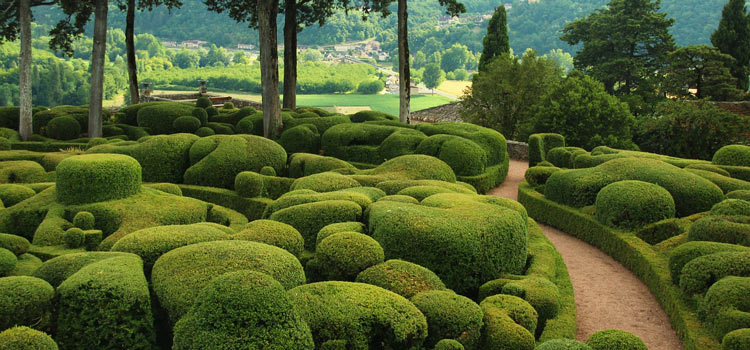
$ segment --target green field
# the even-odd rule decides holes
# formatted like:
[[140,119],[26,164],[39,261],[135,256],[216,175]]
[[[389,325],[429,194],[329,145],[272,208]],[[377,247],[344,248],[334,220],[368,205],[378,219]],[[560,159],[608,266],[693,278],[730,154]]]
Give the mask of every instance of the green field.
[[[399,96],[390,94],[380,95],[340,94],[314,95],[297,95],[297,106],[318,107],[369,106],[371,109],[385,112],[394,115],[398,115],[399,107]],[[411,98],[411,111],[416,111],[453,102],[451,99],[437,95],[413,95]],[[211,92],[220,95],[228,95],[234,98],[251,100],[260,102],[260,95],[238,93],[218,92]],[[178,93],[182,91],[168,91],[158,90],[153,92],[156,95],[164,93]]]

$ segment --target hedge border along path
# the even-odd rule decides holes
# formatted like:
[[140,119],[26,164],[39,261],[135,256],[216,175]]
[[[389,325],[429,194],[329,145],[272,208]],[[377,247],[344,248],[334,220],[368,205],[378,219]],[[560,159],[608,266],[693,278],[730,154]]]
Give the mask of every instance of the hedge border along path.
[[[672,328],[665,312],[645,285],[629,270],[600,250],[577,238],[542,224],[548,215],[539,215],[540,210],[550,210],[537,205],[530,205],[527,192],[533,190],[521,188],[519,194],[519,185],[523,180],[528,163],[511,159],[509,174],[502,186],[494,189],[489,194],[514,199],[521,195],[521,202],[527,209],[529,216],[539,220],[539,226],[561,254],[570,274],[575,293],[578,326],[576,338],[583,342],[596,331],[614,328],[629,331],[640,337],[648,346],[649,350],[671,350],[682,349],[682,345],[676,333]],[[698,342],[692,342],[696,346],[686,346],[687,349],[707,349]],[[686,319],[685,315],[679,315],[677,322],[684,323],[697,321]],[[688,334],[682,338],[695,338],[695,335]],[[666,278],[665,282],[669,282],[669,274],[666,270]]]

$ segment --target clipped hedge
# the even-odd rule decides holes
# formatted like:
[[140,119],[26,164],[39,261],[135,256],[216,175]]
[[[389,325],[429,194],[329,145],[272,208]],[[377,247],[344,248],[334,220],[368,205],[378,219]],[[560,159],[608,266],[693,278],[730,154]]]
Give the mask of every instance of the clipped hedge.
[[523,300],[515,296],[499,294],[484,299],[480,304],[484,315],[484,328],[480,344],[480,349],[515,350],[533,350],[535,345],[534,335],[537,325],[537,314],[533,307]]
[[559,147],[565,147],[565,141],[563,136],[559,134],[549,133],[542,133],[540,134],[533,134],[529,136],[528,144],[529,162],[529,167],[533,167],[538,163],[547,160],[546,153],[553,149]]
[[750,252],[750,249],[733,244],[702,241],[694,241],[682,244],[677,247],[670,253],[668,262],[670,273],[672,280],[675,284],[679,284],[680,274],[684,266],[694,259],[716,253],[725,252]]
[[738,190],[750,190],[750,182],[736,179],[709,171],[705,170],[695,169],[685,169],[691,172],[704,178],[712,182],[718,186],[726,193]]
[[297,229],[287,224],[281,222],[270,220],[256,220],[247,224],[243,230],[233,235],[231,239],[238,240],[242,240],[253,241],[275,246],[286,250],[298,258],[300,257],[304,248],[304,239]]
[[555,339],[544,342],[535,348],[535,350],[592,350],[592,348],[585,343],[576,340],[570,339]]
[[387,349],[407,349],[420,346],[427,335],[428,327],[424,315],[411,303],[401,296],[381,288],[366,284],[347,282],[320,282],[300,286],[289,290],[288,294],[293,305],[310,327],[316,348],[324,348],[335,343],[345,349],[368,349],[372,344]]
[[75,139],[79,137],[81,133],[81,126],[75,118],[66,116],[61,116],[50,120],[46,126],[46,135],[51,138],[58,140],[66,141]]
[[740,277],[730,276],[722,279],[712,285],[706,293],[704,300],[699,310],[699,314],[710,326],[713,335],[719,340],[723,338],[726,334],[737,329],[750,328],[750,312],[745,310],[750,310],[750,277]]
[[744,216],[708,216],[699,219],[692,224],[688,232],[688,239],[692,241],[709,241],[736,244],[744,246],[750,246],[750,217]]
[[722,350],[739,350],[746,349],[750,348],[750,328],[741,329],[735,330],[726,334],[722,341]]
[[54,304],[55,290],[50,284],[43,280],[38,278],[25,276],[13,276],[9,277],[0,278],[0,310],[4,311],[0,314],[0,329],[5,329],[10,328],[16,325],[23,326],[29,326],[38,329],[44,329],[51,325]]
[[442,339],[454,339],[460,342],[466,350],[479,349],[479,342],[482,334],[483,316],[482,308],[470,299],[456,294],[451,291],[432,290],[421,292],[409,299],[426,317],[428,326],[428,335],[423,346],[433,347]]
[[595,203],[597,220],[609,226],[629,230],[633,230],[658,221],[675,217],[675,203],[670,193],[658,185],[641,181],[631,180],[626,180],[610,184],[601,189],[597,195]]
[[727,193],[726,196],[729,199],[741,199],[746,201],[750,201],[750,190],[738,190]]
[[0,277],[6,276],[10,274],[16,267],[18,259],[15,254],[14,254],[9,250],[0,247]]
[[289,158],[288,175],[293,178],[298,178],[324,172],[326,172],[338,169],[346,169],[352,171],[357,170],[354,166],[347,162],[336,158],[307,153],[293,153]]
[[679,284],[681,289],[688,294],[693,294],[704,293],[716,281],[727,276],[737,276],[750,277],[750,250],[741,252],[723,252],[706,255],[696,258],[685,264],[681,271]]
[[0,233],[0,247],[11,251],[14,255],[19,256],[29,251],[30,243],[26,238],[19,236],[10,234]]
[[361,187],[360,183],[350,177],[333,172],[324,172],[303,177],[295,180],[292,184],[290,188],[291,191],[303,189],[307,189],[319,192],[327,192],[356,187]]
[[23,326],[6,329],[0,333],[0,350],[58,350],[58,346],[50,336],[43,332]]
[[556,167],[536,166],[527,169],[524,175],[524,179],[532,186],[535,187],[545,185],[548,179],[552,174],[557,172],[562,169]]
[[316,254],[314,259],[309,263],[314,265],[320,274],[327,280],[335,280],[354,281],[358,274],[368,268],[384,261],[384,254],[383,249],[377,241],[370,237],[361,233],[353,232],[340,232],[324,238],[316,248]]
[[750,201],[743,200],[739,199],[727,199],[713,206],[710,212],[710,215],[721,216],[750,216]]
[[472,141],[458,136],[439,134],[427,138],[420,142],[415,152],[416,153],[433,156],[446,162],[453,170],[456,175],[463,176],[477,175],[484,172],[488,162],[486,153],[481,147]]
[[320,149],[320,141],[321,135],[315,125],[311,124],[304,124],[284,130],[281,134],[278,141],[281,146],[286,150],[288,154],[299,153],[317,153]]
[[742,145],[728,145],[719,149],[713,156],[712,163],[716,165],[737,166],[750,167],[750,146]]
[[0,187],[0,198],[4,207],[10,207],[16,205],[16,204],[34,196],[37,193],[32,189],[24,185],[10,184],[2,184]]
[[277,221],[291,225],[298,230],[304,239],[306,250],[315,251],[315,245],[318,232],[325,226],[333,223],[342,222],[359,221],[362,214],[362,210],[361,206],[354,202],[346,200],[325,200],[323,201],[296,205],[274,212],[269,217],[270,220]]
[[17,161],[6,161],[0,162],[0,183],[31,183],[48,181],[48,175],[44,168],[37,162],[24,160]]
[[56,186],[57,201],[67,204],[79,204],[105,201],[126,198],[139,192],[141,183],[141,165],[133,158],[125,155],[109,154],[89,154],[67,158],[60,163],[56,170],[57,177]]
[[574,168],[575,158],[579,155],[584,154],[588,154],[588,152],[582,148],[578,147],[556,147],[547,151],[546,155],[545,160],[551,163],[555,166],[561,168]]
[[642,340],[633,334],[625,331],[611,329],[609,330],[598,331],[593,334],[587,339],[586,344],[590,346],[594,350],[648,350],[648,348]]
[[316,248],[322,240],[334,234],[344,232],[352,232],[366,234],[366,228],[363,223],[359,222],[351,221],[353,222],[342,222],[330,224],[323,227],[318,233],[316,237]]
[[404,260],[392,259],[368,268],[357,275],[356,282],[371,284],[383,288],[400,295],[406,298],[410,298],[419,293],[434,290],[441,291],[446,289],[445,285],[436,274],[428,269],[421,266]]
[[192,114],[193,107],[187,104],[172,102],[165,102],[146,106],[138,109],[137,114],[137,126],[149,129],[152,135],[165,134],[171,134],[176,132],[173,126],[174,121],[181,116],[186,116]]
[[172,348],[176,350],[238,349],[314,349],[313,339],[309,328],[298,313],[294,310],[284,287],[270,276],[263,273],[252,271],[238,271],[221,275],[210,282],[201,292],[194,305],[186,315],[178,321],[174,328],[174,344]]
[[183,116],[176,118],[173,122],[172,126],[175,131],[179,133],[193,133],[197,130],[202,126],[201,120],[193,116]]

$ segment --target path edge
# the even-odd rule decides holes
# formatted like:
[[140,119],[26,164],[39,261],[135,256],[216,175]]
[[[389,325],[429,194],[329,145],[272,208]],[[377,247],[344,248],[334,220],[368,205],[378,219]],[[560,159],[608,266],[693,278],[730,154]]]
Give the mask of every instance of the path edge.
[[685,350],[720,350],[721,346],[701,324],[695,313],[690,310],[689,300],[683,297],[678,288],[672,284],[667,264],[652,247],[632,234],[614,230],[601,224],[591,216],[577,211],[547,199],[523,181],[518,188],[518,200],[526,209],[529,216],[540,222],[556,228],[568,234],[576,237],[598,248],[622,264],[631,271],[646,285],[668,315],[670,322],[680,338]]

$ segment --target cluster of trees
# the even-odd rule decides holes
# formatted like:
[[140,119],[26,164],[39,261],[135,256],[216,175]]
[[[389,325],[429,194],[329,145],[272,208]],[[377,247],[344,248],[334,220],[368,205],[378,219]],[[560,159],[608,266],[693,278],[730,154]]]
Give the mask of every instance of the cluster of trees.
[[[570,145],[588,148],[603,144],[624,149],[637,149],[636,140],[647,150],[679,156],[703,158],[711,154],[706,147],[684,147],[689,143],[719,145],[738,141],[740,137],[750,131],[749,123],[704,103],[685,102],[696,99],[727,100],[747,98],[750,57],[750,20],[744,0],[729,0],[711,37],[713,46],[703,44],[678,47],[669,31],[674,21],[661,12],[659,0],[611,0],[606,7],[567,24],[560,39],[582,47],[573,60],[576,70],[567,73],[558,62],[564,57],[552,54],[538,58],[533,50],[528,50],[520,57],[514,56],[509,48],[505,24],[490,26],[485,41],[485,49],[479,63],[479,74],[474,77],[471,89],[462,99],[465,120],[497,129],[511,139],[524,140],[532,133],[555,132],[563,134]],[[705,132],[696,134],[696,125],[711,125],[710,118],[715,118],[715,129],[727,135],[722,141],[715,133]],[[491,22],[502,22],[502,11],[498,11]],[[707,142],[690,141],[696,137]],[[695,122],[686,122],[691,116]]]

